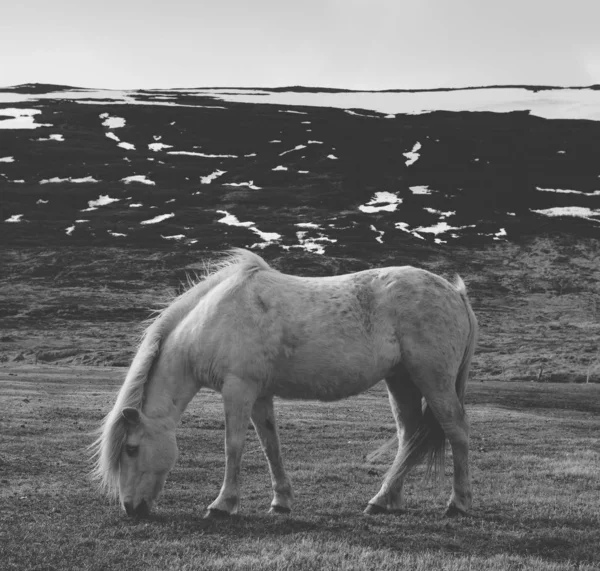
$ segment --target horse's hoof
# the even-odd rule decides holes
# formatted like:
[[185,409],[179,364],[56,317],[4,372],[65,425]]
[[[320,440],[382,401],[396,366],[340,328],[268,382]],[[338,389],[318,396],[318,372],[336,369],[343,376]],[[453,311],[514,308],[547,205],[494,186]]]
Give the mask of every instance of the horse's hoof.
[[459,508],[454,504],[450,504],[447,508],[444,514],[445,517],[456,517],[461,516],[465,517],[469,515],[468,514],[467,512]]
[[278,505],[272,505],[268,513],[277,515],[282,514],[289,514],[291,513],[291,509],[287,507]]
[[368,515],[374,515],[387,514],[388,510],[385,508],[376,504],[368,504],[363,513],[364,513]]
[[230,513],[223,510],[218,509],[214,508],[210,508],[205,512],[204,517],[204,519],[224,519],[230,517]]

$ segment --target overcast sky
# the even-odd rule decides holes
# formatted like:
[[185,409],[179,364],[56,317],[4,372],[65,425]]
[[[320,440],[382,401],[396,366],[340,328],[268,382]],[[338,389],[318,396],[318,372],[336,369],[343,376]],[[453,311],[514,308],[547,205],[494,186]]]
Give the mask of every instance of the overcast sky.
[[588,85],[600,82],[600,0],[296,0],[103,0],[97,3],[84,0],[9,0],[0,6],[0,86],[39,82],[91,87],[122,88],[303,85],[359,89],[407,89],[502,84]]

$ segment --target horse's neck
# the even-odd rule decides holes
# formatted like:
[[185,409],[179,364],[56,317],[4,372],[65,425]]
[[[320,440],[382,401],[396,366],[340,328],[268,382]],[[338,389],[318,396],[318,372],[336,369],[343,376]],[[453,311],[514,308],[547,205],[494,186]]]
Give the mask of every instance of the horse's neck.
[[195,381],[190,368],[186,366],[185,360],[178,355],[171,354],[167,355],[161,354],[157,359],[149,375],[145,389],[143,410],[145,414],[152,417],[168,415],[178,422],[185,409],[199,388]]

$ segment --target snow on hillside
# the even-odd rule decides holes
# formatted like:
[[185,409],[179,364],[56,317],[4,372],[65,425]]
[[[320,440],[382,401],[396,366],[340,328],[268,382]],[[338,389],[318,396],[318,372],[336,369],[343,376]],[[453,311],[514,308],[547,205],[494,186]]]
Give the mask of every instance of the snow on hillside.
[[369,248],[412,241],[442,246],[456,242],[508,240],[539,227],[573,230],[574,219],[594,234],[600,226],[600,167],[596,157],[600,130],[600,91],[592,89],[489,88],[418,92],[323,92],[294,90],[188,89],[131,91],[54,88],[30,90],[20,88],[0,90],[0,186],[4,186],[0,227],[9,240],[86,240],[94,242],[168,240],[198,247],[212,243],[253,247],[299,248],[321,254],[332,248],[356,247]]

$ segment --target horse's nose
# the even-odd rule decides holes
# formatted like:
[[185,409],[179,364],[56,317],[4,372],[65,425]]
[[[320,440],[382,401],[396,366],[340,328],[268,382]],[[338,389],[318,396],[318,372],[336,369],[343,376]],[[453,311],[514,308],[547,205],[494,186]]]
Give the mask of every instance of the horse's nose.
[[146,501],[142,499],[142,502],[135,508],[132,501],[124,502],[124,507],[126,512],[128,516],[133,517],[138,517],[143,518],[149,516],[149,507]]

